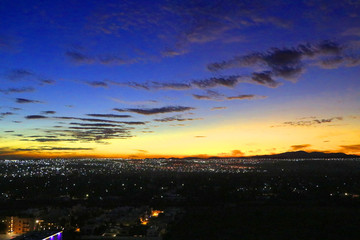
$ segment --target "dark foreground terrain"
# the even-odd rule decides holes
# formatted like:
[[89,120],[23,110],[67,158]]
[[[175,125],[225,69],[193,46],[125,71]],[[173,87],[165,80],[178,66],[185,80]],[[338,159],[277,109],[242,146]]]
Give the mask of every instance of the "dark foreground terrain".
[[4,220],[0,225],[0,231],[7,232],[6,217],[13,216],[27,217],[42,223],[35,226],[38,230],[51,228],[64,230],[64,240],[93,238],[104,239],[104,235],[114,237],[150,236],[165,239],[293,239],[358,239],[360,233],[360,161],[356,159],[310,160],[227,160],[217,159],[208,161],[198,160],[178,160],[164,161],[157,166],[158,162],[123,162],[108,160],[98,161],[94,160],[84,161],[73,160],[65,162],[37,161],[4,162],[0,164],[1,171],[0,191],[0,214]]

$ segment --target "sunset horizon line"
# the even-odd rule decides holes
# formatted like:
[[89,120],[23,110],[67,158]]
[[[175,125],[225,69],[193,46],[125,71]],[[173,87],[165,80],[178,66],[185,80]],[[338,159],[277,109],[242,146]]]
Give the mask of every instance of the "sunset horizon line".
[[343,152],[335,151],[303,150],[292,150],[294,151],[289,151],[274,153],[263,154],[245,155],[246,154],[238,155],[222,154],[214,155],[206,154],[184,155],[167,155],[155,154],[121,155],[100,155],[94,154],[84,155],[72,155],[66,154],[53,156],[49,156],[37,154],[25,155],[27,154],[9,155],[0,155],[0,160],[18,160],[41,159],[168,159],[175,158],[179,159],[194,158],[206,159],[215,158],[243,158],[266,157],[264,156],[272,157],[278,155],[293,153],[301,153],[312,154],[316,153],[323,154],[341,154],[352,157],[360,157],[360,154],[355,154]]

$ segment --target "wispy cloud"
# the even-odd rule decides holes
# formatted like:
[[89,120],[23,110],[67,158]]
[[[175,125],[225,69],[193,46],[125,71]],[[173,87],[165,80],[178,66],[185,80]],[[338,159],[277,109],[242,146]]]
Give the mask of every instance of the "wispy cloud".
[[227,109],[227,107],[212,107],[211,110],[222,110]]
[[130,105],[146,105],[158,103],[159,102],[155,100],[139,101],[129,101],[116,98],[109,98],[112,100],[118,103]]
[[191,107],[177,106],[166,106],[168,107],[154,108],[130,108],[124,109],[114,108],[113,110],[121,112],[132,112],[144,115],[150,115],[166,113],[175,112],[182,112],[195,109],[196,108]]
[[7,116],[14,115],[14,113],[12,112],[4,112],[0,113],[0,120],[6,117]]
[[48,84],[52,84],[56,81],[48,78],[44,78],[42,75],[29,70],[27,69],[18,68],[7,71],[5,74],[5,78],[11,81],[28,81],[37,82],[41,85]]
[[43,111],[40,113],[45,114],[54,114],[57,112],[55,111],[49,110],[47,111]]
[[27,99],[23,98],[16,98],[16,103],[24,104],[27,103],[43,103],[43,102],[36,100]]
[[199,88],[205,88],[203,89],[210,88],[211,88],[219,86],[223,86],[233,88],[238,82],[239,76],[228,76],[226,77],[213,77],[208,79],[200,80],[195,80],[191,82],[191,84]]
[[106,82],[102,81],[90,81],[92,82],[87,82],[85,83],[93,87],[102,87],[107,88],[108,86],[108,84]]
[[342,121],[343,119],[343,117],[331,117],[333,118],[316,119],[310,120],[292,121],[288,121],[283,123],[284,126],[311,126],[323,124],[330,123],[336,121]]
[[171,122],[176,121],[180,122],[187,121],[202,120],[204,118],[184,118],[180,116],[176,116],[172,117],[168,117],[159,119],[154,119],[154,121],[159,122]]
[[35,91],[35,88],[31,87],[23,87],[19,88],[15,88],[1,89],[0,90],[1,93],[9,94],[14,93],[18,93],[31,92]]
[[191,80],[187,82],[168,83],[164,82],[158,82],[154,81],[141,83],[139,82],[124,82],[106,81],[109,83],[114,85],[131,87],[133,88],[147,90],[182,90],[197,89],[195,88],[202,89],[206,89],[220,87],[234,88],[238,83],[254,83],[261,84],[263,83],[251,81],[251,78],[240,75],[230,75],[232,76],[212,77],[203,79]]
[[[207,90],[205,95],[192,94],[195,99],[202,100],[213,100],[217,101],[234,100],[252,100],[265,99],[266,97],[267,96],[263,96],[251,94],[242,94],[235,96],[229,96],[227,97],[224,95],[212,90]],[[217,109],[212,109],[215,110]]]
[[259,99],[263,99],[267,98],[266,96],[262,96],[251,94],[243,94],[241,95],[228,97],[225,99],[232,100],[250,100]]
[[202,100],[213,100],[222,101],[224,97],[224,95],[212,90],[207,90],[205,95],[194,94],[192,95],[195,99]]
[[76,63],[85,63],[89,64],[94,63],[94,59],[78,51],[70,50],[68,51],[66,51],[65,54],[70,60]]
[[295,151],[307,148],[313,146],[310,144],[303,144],[299,145],[293,145],[292,144],[291,149]]
[[43,147],[38,150],[53,151],[87,151],[94,150],[94,148],[86,148],[82,147],[82,148],[80,147],[76,148],[70,147]]
[[132,64],[137,62],[141,59],[140,58],[136,59],[122,58],[118,56],[106,55],[97,55],[93,56],[89,55],[77,50],[69,50],[65,52],[65,55],[73,62],[79,64],[93,64],[114,65],[119,65]]
[[86,114],[87,116],[96,117],[114,118],[128,118],[132,116],[130,115],[126,115],[110,114]]

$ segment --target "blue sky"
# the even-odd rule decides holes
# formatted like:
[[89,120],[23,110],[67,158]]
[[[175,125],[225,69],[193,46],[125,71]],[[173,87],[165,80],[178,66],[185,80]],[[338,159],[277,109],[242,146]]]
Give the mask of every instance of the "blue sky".
[[337,1],[153,1],[5,1],[0,5],[0,101],[0,156],[7,157],[107,156],[116,157],[184,156],[233,156],[276,153],[295,150],[360,153],[359,131],[360,21],[360,2],[355,0]]

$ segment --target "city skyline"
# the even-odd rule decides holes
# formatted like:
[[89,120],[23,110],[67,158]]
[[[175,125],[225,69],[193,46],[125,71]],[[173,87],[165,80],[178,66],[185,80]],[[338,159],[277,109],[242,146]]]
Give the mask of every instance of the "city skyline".
[[2,83],[0,87],[0,158],[65,157],[122,157],[127,158],[208,156],[233,157],[272,154],[297,150],[360,154],[360,81],[360,1],[155,1],[150,4],[146,1],[61,1],[41,2],[5,0],[0,8],[0,75]]

